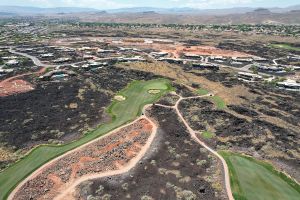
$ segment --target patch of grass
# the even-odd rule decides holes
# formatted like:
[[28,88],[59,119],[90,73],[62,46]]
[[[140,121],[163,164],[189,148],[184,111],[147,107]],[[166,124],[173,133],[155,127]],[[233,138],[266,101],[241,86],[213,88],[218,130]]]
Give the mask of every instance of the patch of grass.
[[214,103],[217,107],[219,109],[225,109],[226,108],[226,104],[224,100],[220,97],[218,96],[213,96],[212,99]]
[[246,156],[225,151],[219,152],[224,158],[229,168],[230,177],[230,181],[233,194],[235,200],[250,200],[254,199],[259,200],[272,200],[277,199],[294,200],[299,199],[300,191],[300,185],[290,178],[283,173],[278,171],[269,163],[257,160],[251,157]]
[[215,134],[209,131],[205,131],[201,133],[201,136],[205,139],[210,139],[216,136],[215,135]]
[[[71,143],[63,145],[41,145],[32,150],[31,152],[16,163],[0,173],[0,199],[6,199],[11,191],[16,187],[18,183],[24,179],[41,166],[47,162],[69,151],[103,135],[135,119],[141,112],[144,105],[152,103],[156,101],[163,95],[170,91],[172,88],[169,80],[163,79],[154,79],[156,80],[144,81],[135,81],[130,84],[123,90],[118,93],[126,98],[126,100],[120,102],[115,99],[106,111],[112,116],[112,121],[98,127],[80,139]],[[155,94],[149,94],[148,89],[159,89],[161,93]]]
[[289,50],[300,51],[300,48],[298,47],[294,47],[288,44],[271,44],[271,47],[278,48],[286,49]]
[[208,90],[201,88],[197,90],[196,93],[200,95],[206,95],[210,92]]

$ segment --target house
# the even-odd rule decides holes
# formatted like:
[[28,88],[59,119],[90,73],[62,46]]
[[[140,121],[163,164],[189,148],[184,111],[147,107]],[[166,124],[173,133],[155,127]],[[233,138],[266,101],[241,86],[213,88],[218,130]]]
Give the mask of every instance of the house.
[[132,51],[139,52],[140,50],[136,48],[130,48],[122,47],[118,47],[120,52],[125,52]]
[[241,62],[231,61],[231,65],[242,65],[245,64]]
[[232,60],[236,62],[251,62],[254,60],[252,58],[248,58],[236,57],[232,57]]
[[225,61],[228,59],[222,56],[210,56],[209,59],[211,60],[218,61],[216,60]]
[[96,51],[98,52],[96,53],[116,53],[116,51],[114,50],[108,50],[100,49]]
[[203,57],[201,56],[196,54],[186,53],[185,52],[184,57],[194,59],[200,59]]
[[274,66],[260,65],[256,65],[258,71],[268,73],[282,74],[287,72],[283,69],[285,68]]
[[88,70],[101,68],[105,66],[108,66],[108,63],[104,62],[98,62],[92,61],[94,62],[90,62],[81,66],[83,69]]
[[14,69],[4,69],[0,68],[0,76],[7,75],[5,74],[10,73],[14,71]]
[[15,56],[9,56],[5,57],[2,57],[3,61],[4,60],[17,59],[19,57]]
[[18,63],[20,62],[14,59],[12,60],[10,60],[5,63],[7,65],[12,66],[20,64]]
[[54,54],[52,53],[49,53],[45,54],[41,54],[40,57],[43,58],[50,58],[54,57]]
[[300,66],[294,66],[291,68],[295,71],[300,71]]
[[257,62],[264,62],[269,61],[265,58],[257,57],[254,57],[253,60]]
[[154,39],[153,38],[152,43],[161,44],[173,44],[176,43],[172,40],[166,39]]
[[159,58],[163,57],[168,56],[168,53],[166,52],[152,52],[151,51],[150,56],[153,56],[155,58]]
[[38,78],[41,80],[46,81],[60,79],[65,78],[71,76],[76,76],[76,73],[72,71],[68,70],[64,70],[56,69],[58,70],[54,70],[43,75]]
[[83,55],[83,59],[86,60],[93,59],[95,57],[91,55]]
[[289,80],[282,82],[278,82],[277,85],[278,88],[287,90],[292,91],[299,91],[300,93],[300,83],[295,82],[297,81],[290,80]]
[[290,55],[292,56],[287,56],[288,59],[292,61],[299,61],[300,60],[300,56],[298,55]]
[[161,58],[159,59],[158,60],[158,61],[167,62],[171,64],[183,64],[184,63],[184,59],[169,58]]
[[66,62],[71,61],[71,58],[64,57],[66,58],[59,58],[53,61],[55,63],[62,63]]
[[239,72],[238,75],[238,80],[247,81],[245,82],[250,82],[259,81],[263,79],[263,77],[259,75],[250,73],[243,72]]
[[207,63],[193,63],[192,66],[193,68],[200,69],[217,70],[215,71],[219,70],[219,66],[215,64]]
[[118,58],[118,62],[140,62],[147,61],[145,59],[140,56],[137,56],[133,57],[120,57]]

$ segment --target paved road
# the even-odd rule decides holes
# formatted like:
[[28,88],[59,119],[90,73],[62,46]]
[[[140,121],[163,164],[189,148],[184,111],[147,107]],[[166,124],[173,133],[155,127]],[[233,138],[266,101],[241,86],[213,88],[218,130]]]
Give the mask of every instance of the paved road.
[[14,50],[11,47],[9,50],[10,53],[23,56],[28,58],[31,59],[36,66],[45,67],[56,67],[56,65],[51,65],[42,63],[37,57],[29,55],[30,54],[18,52]]
[[79,64],[85,63],[87,61],[80,61],[78,62],[65,64],[55,65],[42,63],[37,57],[33,56],[30,55],[26,53],[18,52],[14,50],[11,47],[9,50],[10,53],[26,57],[32,60],[33,62],[36,66],[45,67],[50,67],[67,66]]

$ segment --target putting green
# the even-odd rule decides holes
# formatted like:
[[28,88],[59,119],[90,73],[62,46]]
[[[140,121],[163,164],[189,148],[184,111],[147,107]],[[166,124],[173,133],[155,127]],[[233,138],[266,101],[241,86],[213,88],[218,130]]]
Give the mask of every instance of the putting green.
[[[77,141],[64,145],[43,145],[36,148],[21,160],[0,173],[0,199],[3,200],[7,198],[9,194],[17,185],[21,181],[41,166],[52,159],[86,143],[97,138],[122,125],[134,120],[137,116],[141,114],[141,111],[144,105],[152,103],[158,100],[163,95],[171,90],[171,85],[169,80],[163,79],[157,79],[149,81],[135,81],[118,94],[127,98],[123,101],[114,100],[108,109],[108,113],[110,113],[112,117],[112,121],[100,126]],[[157,89],[161,91],[156,94],[149,94],[148,89]]]
[[282,173],[275,170],[270,164],[253,159],[253,158],[227,152],[220,152],[226,161],[229,168],[231,181],[231,186],[233,194],[235,200],[298,200],[300,196],[300,186],[295,182]]

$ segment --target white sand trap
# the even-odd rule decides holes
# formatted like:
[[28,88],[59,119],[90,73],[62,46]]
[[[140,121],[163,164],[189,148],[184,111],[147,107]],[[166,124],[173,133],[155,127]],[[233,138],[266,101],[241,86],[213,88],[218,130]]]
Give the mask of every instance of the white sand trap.
[[154,89],[152,89],[147,92],[151,94],[156,94],[160,93],[160,90]]
[[118,101],[123,101],[127,99],[125,97],[121,95],[118,95],[113,98]]

